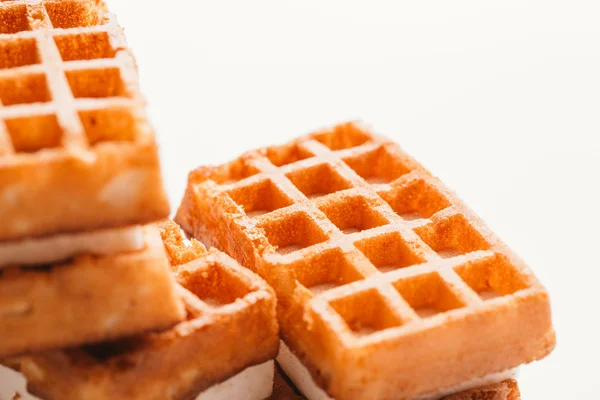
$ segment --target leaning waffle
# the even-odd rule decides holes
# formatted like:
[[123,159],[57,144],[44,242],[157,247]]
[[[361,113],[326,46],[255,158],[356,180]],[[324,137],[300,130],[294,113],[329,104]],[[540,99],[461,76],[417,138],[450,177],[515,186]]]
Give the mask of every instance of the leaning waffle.
[[543,357],[551,351],[555,341],[547,293],[528,268],[458,197],[394,143],[351,122],[300,138],[288,144],[249,152],[232,162],[218,167],[202,167],[190,173],[188,187],[176,218],[183,228],[204,242],[223,250],[265,278],[278,294],[278,315],[284,340],[302,360],[318,383],[337,399],[409,397],[423,395],[485,375],[500,372]]
[[[168,222],[161,230],[187,312],[187,320],[166,331],[138,336],[127,340],[72,350],[52,351],[6,362],[21,371],[27,379],[29,392],[48,400],[89,399],[191,399],[207,388],[232,376],[248,367],[273,359],[277,354],[279,342],[275,308],[275,296],[272,290],[263,280],[237,264],[233,259],[215,250],[207,251],[200,243],[193,241],[189,248],[184,244],[178,226]],[[165,301],[158,296],[156,300]]]
[[72,346],[112,339],[147,331],[164,329],[172,326],[183,319],[184,313],[159,235],[155,228],[147,228],[145,235],[145,248],[140,251],[100,257],[82,255],[62,264],[45,267],[28,268],[12,267],[0,270],[0,358],[51,348]]
[[0,241],[59,233],[150,222],[168,216],[169,208],[162,185],[154,134],[146,118],[143,100],[139,92],[136,65],[114,16],[108,12],[102,1],[90,0],[20,0],[0,2],[0,221]]

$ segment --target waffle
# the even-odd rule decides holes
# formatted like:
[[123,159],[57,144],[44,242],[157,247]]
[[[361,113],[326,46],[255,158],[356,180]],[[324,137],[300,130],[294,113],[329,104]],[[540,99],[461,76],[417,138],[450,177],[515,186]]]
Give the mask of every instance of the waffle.
[[127,340],[71,350],[53,351],[14,360],[7,363],[20,370],[28,380],[28,389],[33,394],[49,400],[88,399],[190,399],[214,384],[223,381],[250,366],[260,364],[273,359],[277,354],[279,343],[275,306],[276,300],[273,291],[263,280],[237,264],[233,259],[215,250],[208,251],[196,241],[186,247],[178,228],[170,222],[163,226],[162,232],[180,293],[186,306],[187,320],[164,332],[141,335]]
[[156,228],[147,228],[144,236],[145,248],[140,251],[100,257],[82,255],[60,265],[31,268],[11,267],[0,271],[0,358],[52,348],[73,346],[113,339],[142,332],[169,328],[184,319],[184,310],[171,275],[168,262]]
[[287,144],[252,151],[225,165],[199,168],[190,173],[186,193],[175,218],[182,228],[206,244],[219,248],[262,276],[274,287],[278,297],[278,315],[283,339],[309,369],[315,381],[336,399],[412,398],[542,358],[555,347],[548,294],[527,266],[451,191],[394,143],[353,122],[301,137]]
[[154,134],[146,118],[144,101],[139,92],[136,65],[115,16],[109,13],[101,0],[20,0],[0,2],[0,221],[0,241],[150,222],[168,216],[169,208],[162,184]]

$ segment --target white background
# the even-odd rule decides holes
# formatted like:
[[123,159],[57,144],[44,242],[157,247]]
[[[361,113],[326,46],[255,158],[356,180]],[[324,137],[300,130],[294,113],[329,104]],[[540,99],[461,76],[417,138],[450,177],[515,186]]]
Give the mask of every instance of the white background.
[[139,63],[142,88],[149,103],[149,114],[160,138],[164,173],[173,207],[178,206],[189,170],[198,165],[224,162],[249,149],[288,140],[297,135],[344,120],[361,119],[397,141],[464,198],[506,242],[528,261],[551,294],[558,345],[551,357],[523,369],[520,382],[524,400],[598,398],[600,391],[600,341],[598,292],[600,283],[599,240],[600,104],[600,5],[598,1],[505,0],[501,1],[281,1],[149,1],[113,0],[108,3],[118,15]]

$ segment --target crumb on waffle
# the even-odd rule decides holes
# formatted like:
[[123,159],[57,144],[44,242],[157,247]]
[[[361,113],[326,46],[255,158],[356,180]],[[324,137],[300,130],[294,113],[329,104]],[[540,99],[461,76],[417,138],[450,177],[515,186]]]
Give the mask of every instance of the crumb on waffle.
[[280,304],[278,312],[283,338],[309,368],[315,380],[335,398],[385,398],[401,394],[409,397],[454,385],[478,376],[501,371],[544,357],[552,350],[555,341],[547,292],[525,265],[453,192],[393,142],[356,123],[346,123],[298,138],[287,144],[250,151],[231,162],[220,166],[200,167],[190,173],[186,192],[175,219],[186,231],[204,243],[223,250],[265,278],[276,290]]

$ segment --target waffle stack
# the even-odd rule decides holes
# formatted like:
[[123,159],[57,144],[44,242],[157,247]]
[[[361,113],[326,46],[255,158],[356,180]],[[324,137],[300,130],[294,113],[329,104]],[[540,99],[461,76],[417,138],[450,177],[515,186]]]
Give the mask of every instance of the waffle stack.
[[288,376],[299,376],[292,360],[298,359],[318,386],[337,399],[440,398],[448,391],[461,390],[509,378],[514,367],[542,358],[552,350],[555,344],[548,295],[527,266],[452,192],[397,145],[352,122],[299,138],[289,144],[251,151],[220,167],[201,167],[191,173],[185,195],[175,220],[187,231],[205,243],[221,249],[265,278],[275,289],[278,299],[278,314],[283,342],[291,351],[292,357],[278,359]]
[[184,321],[163,332],[146,334],[108,343],[68,350],[55,350],[9,360],[8,364],[22,372],[27,379],[30,392],[47,400],[79,400],[130,399],[151,400],[196,398],[200,400],[234,398],[263,399],[270,395],[273,381],[273,360],[279,348],[278,328],[276,320],[276,300],[272,289],[261,279],[226,255],[215,250],[207,251],[197,240],[187,244],[175,223],[167,222],[160,227],[179,293],[184,302],[187,316]]
[[158,231],[141,225],[167,217],[169,208],[162,185],[155,138],[146,118],[143,100],[139,93],[136,66],[119,26],[102,2],[87,0],[53,1],[29,1],[2,1],[0,5],[0,221],[0,358],[38,351],[110,340],[138,333],[169,328],[183,319],[185,314]]

